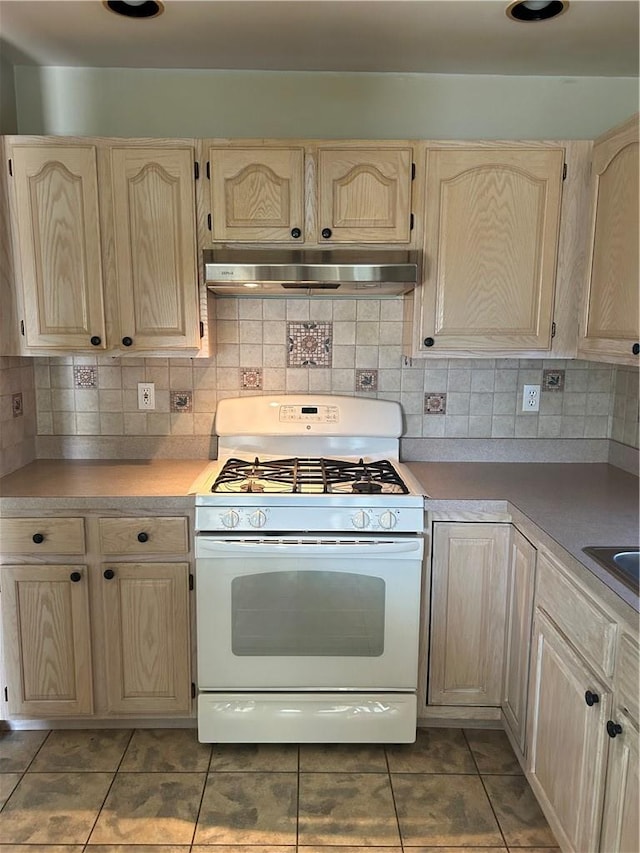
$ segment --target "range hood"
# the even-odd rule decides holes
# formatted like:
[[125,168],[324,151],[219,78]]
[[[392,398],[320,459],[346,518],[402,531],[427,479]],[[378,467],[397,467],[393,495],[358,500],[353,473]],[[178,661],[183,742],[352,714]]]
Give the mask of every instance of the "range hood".
[[278,296],[373,297],[396,296],[412,291],[418,279],[418,257],[416,252],[377,249],[365,250],[214,249],[204,251],[205,278],[208,289],[219,295],[249,296]]

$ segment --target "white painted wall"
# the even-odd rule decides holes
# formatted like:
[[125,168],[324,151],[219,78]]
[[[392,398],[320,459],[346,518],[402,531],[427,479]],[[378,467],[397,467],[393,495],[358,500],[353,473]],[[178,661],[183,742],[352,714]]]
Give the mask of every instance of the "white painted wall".
[[634,78],[586,78],[462,75],[126,69],[16,66],[15,72],[19,134],[231,137],[436,138],[593,138],[638,110],[638,80]]
[[5,58],[0,55],[0,134],[12,134],[17,132],[17,120],[16,99],[14,85],[14,71],[13,67]]

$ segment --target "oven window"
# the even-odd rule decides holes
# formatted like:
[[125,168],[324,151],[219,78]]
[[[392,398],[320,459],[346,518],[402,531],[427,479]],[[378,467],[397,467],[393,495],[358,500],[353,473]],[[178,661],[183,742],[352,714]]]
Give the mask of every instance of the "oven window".
[[356,575],[346,572],[310,571],[278,571],[234,578],[231,584],[232,612],[232,653],[238,656],[381,656],[384,650],[385,581],[378,577]]

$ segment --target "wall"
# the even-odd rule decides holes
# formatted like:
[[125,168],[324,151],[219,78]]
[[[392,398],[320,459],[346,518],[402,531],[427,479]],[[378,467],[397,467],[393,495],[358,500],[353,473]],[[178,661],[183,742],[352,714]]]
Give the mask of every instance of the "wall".
[[[216,404],[223,397],[257,393],[318,392],[361,395],[400,401],[405,412],[407,437],[528,439],[608,439],[616,419],[623,419],[618,441],[637,445],[637,370],[618,370],[612,365],[573,360],[433,359],[408,362],[402,357],[402,300],[224,299],[215,299],[217,355],[208,359],[122,359],[92,356],[38,359],[35,368],[38,426],[41,455],[187,455],[208,454]],[[542,384],[540,413],[521,412],[522,388],[525,383]],[[155,382],[157,409],[147,413],[137,410],[137,382]]]
[[17,109],[16,97],[14,85],[15,83],[14,67],[2,56],[0,51],[0,134],[13,134],[18,132]]
[[610,437],[614,440],[626,445],[639,448],[639,373],[637,368],[618,367],[616,371],[612,416],[611,432]]
[[19,134],[142,136],[203,136],[468,139],[473,138],[543,138],[590,139],[632,115],[638,109],[638,79],[627,78],[351,73],[72,68],[19,66],[15,69]]
[[36,412],[34,386],[34,369],[33,358],[0,357],[0,476],[11,472],[33,460],[35,455]]

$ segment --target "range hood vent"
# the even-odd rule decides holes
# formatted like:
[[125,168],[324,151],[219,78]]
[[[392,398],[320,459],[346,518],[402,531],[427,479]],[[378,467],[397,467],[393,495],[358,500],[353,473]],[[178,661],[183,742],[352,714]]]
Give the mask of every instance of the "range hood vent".
[[213,249],[204,251],[205,278],[208,289],[217,294],[251,297],[264,296],[290,297],[295,296],[370,297],[396,296],[412,291],[418,280],[418,254],[414,252],[376,249],[364,250]]

